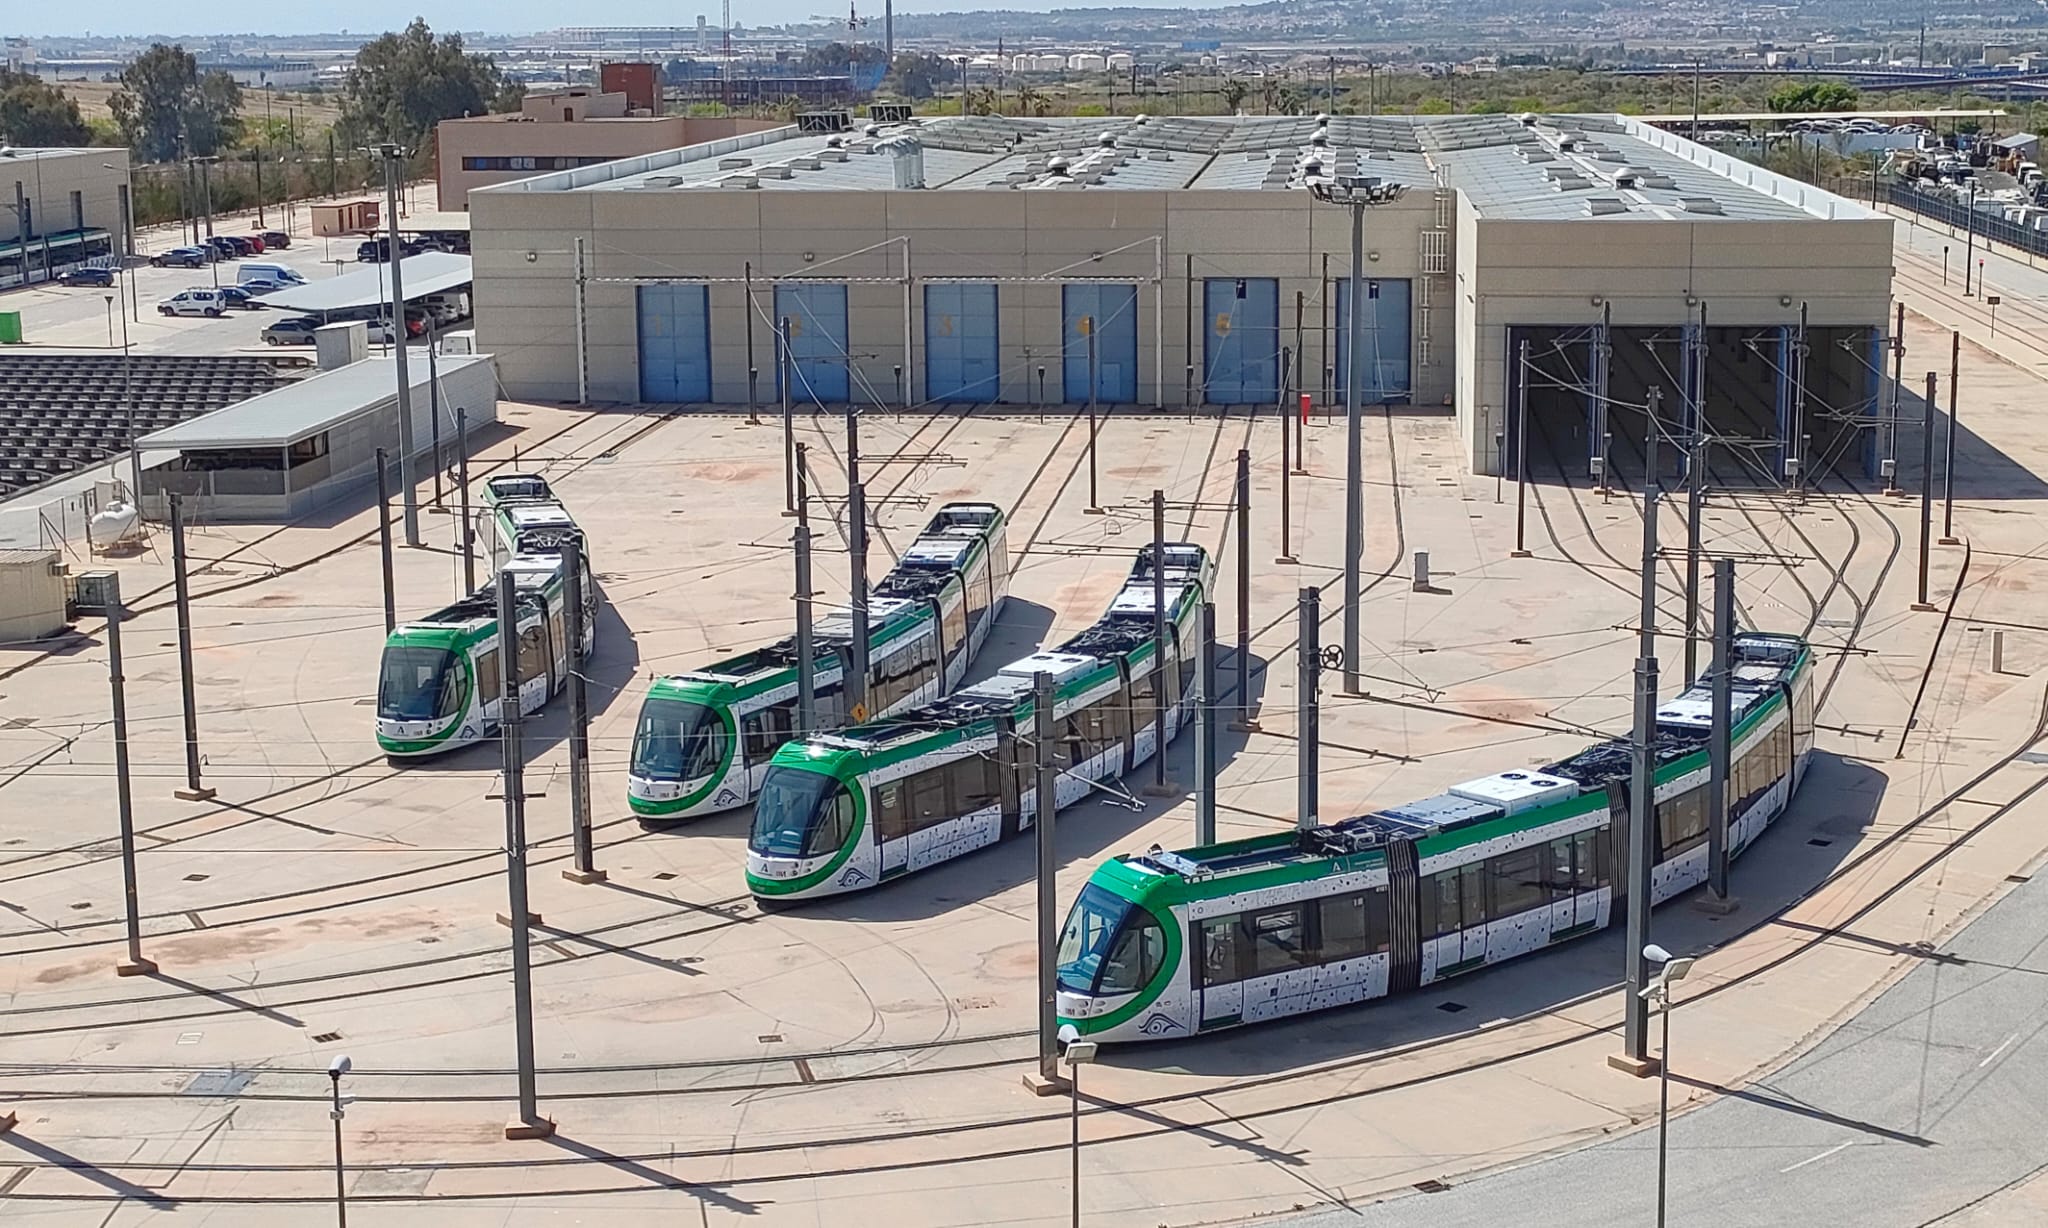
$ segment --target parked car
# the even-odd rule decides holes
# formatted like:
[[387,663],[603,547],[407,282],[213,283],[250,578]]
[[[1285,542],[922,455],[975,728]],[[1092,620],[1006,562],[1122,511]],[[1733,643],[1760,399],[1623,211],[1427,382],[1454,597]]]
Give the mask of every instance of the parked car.
[[233,236],[240,241],[248,245],[251,250],[251,254],[263,254],[267,246],[266,242],[259,233],[245,236]]
[[314,332],[322,323],[318,318],[310,316],[281,318],[264,329],[260,335],[264,342],[272,346],[289,345],[310,345],[315,343]]
[[244,285],[254,279],[264,279],[283,284],[304,284],[305,278],[297,271],[281,264],[269,263],[244,262],[238,267],[237,280]]
[[159,313],[166,316],[199,316],[218,318],[224,314],[227,305],[219,290],[194,287],[158,304]]
[[217,257],[216,250],[201,246],[182,246],[150,257],[151,264],[158,267],[175,267],[198,268],[214,261]]
[[266,277],[258,277],[244,280],[239,284],[241,289],[255,295],[261,295],[284,289],[299,284],[282,282]]
[[[356,253],[356,261],[370,263],[382,262],[388,259],[389,241],[386,236],[360,243]],[[403,256],[417,256],[424,249],[418,240],[401,240],[400,251]]]
[[219,288],[219,293],[225,306],[232,309],[252,310],[263,309],[269,306],[252,291],[244,286],[229,287],[225,286]]
[[61,284],[68,286],[83,287],[112,287],[115,283],[115,269],[102,267],[78,267],[67,271],[60,279]]
[[267,248],[280,250],[287,249],[291,246],[290,236],[286,232],[273,230],[265,230],[258,236]]
[[216,252],[216,259],[222,260],[234,258],[242,253],[232,236],[220,235],[207,237],[203,245]]

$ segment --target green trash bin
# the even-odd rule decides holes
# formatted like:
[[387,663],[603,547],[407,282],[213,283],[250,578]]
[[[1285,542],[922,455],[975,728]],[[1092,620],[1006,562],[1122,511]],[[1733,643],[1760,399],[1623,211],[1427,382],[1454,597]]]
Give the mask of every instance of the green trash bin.
[[20,344],[23,340],[20,312],[16,311],[0,312],[0,344]]

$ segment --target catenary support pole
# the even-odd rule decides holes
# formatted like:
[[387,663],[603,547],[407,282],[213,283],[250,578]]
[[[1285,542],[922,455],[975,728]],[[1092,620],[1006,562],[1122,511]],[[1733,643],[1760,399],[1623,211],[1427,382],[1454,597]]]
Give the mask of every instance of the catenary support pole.
[[1905,351],[1904,340],[1904,325],[1905,305],[1901,302],[1896,305],[1896,314],[1891,346],[1892,360],[1892,372],[1890,410],[1886,417],[1884,459],[1888,462],[1884,495],[1898,495],[1897,467],[1898,461],[1897,433],[1902,400],[1903,360]]
[[1953,528],[1954,483],[1960,361],[1960,332],[1955,330],[1952,334],[1951,363],[1948,397],[1948,411],[1944,437],[1943,488],[1943,527],[1940,545],[1960,545]]
[[1708,883],[1712,901],[1725,902],[1728,898],[1728,781],[1731,758],[1732,712],[1732,654],[1735,600],[1733,559],[1715,559],[1714,572],[1711,677],[1711,724],[1709,750],[1708,817]]
[[107,576],[106,632],[111,688],[111,707],[119,828],[122,854],[126,955],[116,966],[117,976],[129,976],[155,973],[157,964],[142,955],[140,944],[140,919],[128,733],[120,626],[125,616],[125,607],[120,595],[118,572]]
[[459,534],[463,555],[464,580],[463,595],[474,593],[477,587],[475,577],[474,532],[470,499],[469,466],[466,426],[466,407],[457,407],[455,414],[457,434],[457,479],[459,490],[461,525]]
[[807,445],[800,442],[795,445],[796,458],[794,467],[796,484],[795,510],[797,523],[804,526],[809,524],[808,512],[809,486],[807,451]]
[[852,629],[849,663],[842,686],[849,718],[857,723],[871,716],[866,709],[869,662],[869,593],[867,569],[867,528],[866,493],[863,485],[856,484],[850,488],[848,504],[848,536],[851,558],[851,579],[850,590]]
[[1275,561],[1282,564],[1290,564],[1296,561],[1292,554],[1290,538],[1291,528],[1291,487],[1292,463],[1290,445],[1294,414],[1288,407],[1283,407],[1281,418],[1280,489],[1279,523],[1281,542],[1280,552]]
[[564,542],[561,554],[565,592],[564,606],[569,674],[567,681],[569,732],[568,742],[573,852],[573,866],[561,872],[566,880],[586,885],[607,881],[607,873],[595,867],[590,782],[589,724],[585,674],[589,658],[583,650],[587,639],[594,645],[594,628],[585,625],[592,612],[586,605],[585,568],[581,542],[573,534]]
[[173,793],[179,799],[197,801],[211,800],[216,794],[213,789],[205,787],[201,778],[201,758],[197,724],[188,564],[182,509],[182,498],[178,492],[169,492],[169,506],[172,540],[178,652],[180,661],[181,700],[186,762],[186,785]]
[[573,244],[573,313],[577,379],[578,405],[589,405],[589,356],[588,337],[586,239],[582,236],[575,236]]
[[1155,744],[1153,782],[1146,790],[1149,795],[1163,797],[1173,793],[1166,776],[1167,732],[1168,710],[1176,698],[1168,684],[1169,672],[1178,673],[1179,654],[1176,650],[1166,604],[1165,587],[1166,554],[1164,490],[1156,489],[1151,494],[1153,533],[1152,556],[1153,636],[1155,651],[1152,687]]
[[1626,871],[1626,916],[1623,1053],[1610,1059],[1611,1064],[1643,1077],[1656,1072],[1657,1064],[1647,1053],[1647,1003],[1641,994],[1649,982],[1648,960],[1643,953],[1649,942],[1654,772],[1653,740],[1658,678],[1655,638],[1657,542],[1656,515],[1660,484],[1657,460],[1660,430],[1661,388],[1648,389],[1644,492],[1639,653],[1634,672],[1634,717]]
[[441,432],[437,355],[438,349],[438,336],[431,328],[427,338],[429,414],[434,495],[434,506],[438,509],[444,508],[444,457]]
[[1703,517],[1703,482],[1706,462],[1704,436],[1700,429],[1704,419],[1704,407],[1695,409],[1694,430],[1689,439],[1690,453],[1687,462],[1687,548],[1685,605],[1684,681],[1690,686],[1697,678],[1697,651],[1700,635],[1700,594]]
[[[1238,565],[1236,601],[1236,624],[1235,664],[1237,695],[1235,729],[1246,732],[1257,728],[1250,696],[1250,646],[1252,633],[1250,607],[1251,574],[1250,551],[1251,460],[1249,450],[1241,448],[1237,455],[1235,487],[1236,550]],[[1213,702],[1213,688],[1209,693]]]
[[1520,341],[1518,349],[1516,414],[1516,460],[1515,473],[1517,486],[1516,497],[1515,545],[1510,557],[1522,558],[1531,557],[1526,545],[1526,503],[1528,396],[1532,372],[1529,341],[1525,338]]
[[1058,774],[1054,679],[1050,673],[1039,672],[1033,678],[1034,712],[1031,738],[1037,766],[1033,821],[1036,828],[1036,903],[1038,934],[1038,1067],[1036,1080],[1027,1079],[1027,1085],[1040,1095],[1066,1090],[1058,1068],[1056,961],[1059,933],[1055,891],[1055,817]]
[[1218,767],[1217,728],[1218,720],[1215,627],[1215,605],[1205,601],[1201,609],[1200,658],[1198,672],[1199,700],[1196,711],[1198,772],[1199,782],[1195,827],[1195,843],[1202,847],[1216,842],[1216,790]]
[[1361,633],[1361,569],[1364,546],[1363,501],[1363,456],[1360,357],[1363,346],[1363,225],[1367,205],[1361,198],[1351,202],[1351,272],[1348,292],[1346,385],[1346,481],[1344,491],[1345,529],[1342,632],[1343,638],[1342,680],[1346,693],[1360,693],[1359,668]]
[[398,179],[404,154],[398,145],[387,143],[379,147],[384,162],[388,231],[388,256],[393,363],[395,372],[399,438],[398,455],[405,543],[410,549],[421,546],[416,484],[413,470],[414,438],[413,410],[407,362],[407,333],[402,284],[402,250],[397,199]]
[[807,519],[800,519],[793,532],[795,563],[795,585],[793,596],[795,607],[796,647],[798,662],[798,704],[796,736],[802,738],[818,731],[817,720],[814,641],[813,637],[811,531]]
[[1319,726],[1318,689],[1321,666],[1319,639],[1319,588],[1304,585],[1298,594],[1297,761],[1298,788],[1297,809],[1297,829],[1305,831],[1318,825],[1319,786],[1318,775]]
[[1933,451],[1938,373],[1930,370],[1925,376],[1923,411],[1922,468],[1920,478],[1920,522],[1918,572],[1918,598],[1912,609],[1923,611],[1935,609],[1930,600],[1929,585],[1933,480]]
[[378,501],[378,524],[385,625],[388,636],[395,628],[395,587],[392,530],[391,525],[388,463],[386,449],[376,448],[375,454]]
[[508,911],[505,918],[512,932],[511,946],[518,1105],[515,1116],[505,1127],[506,1138],[539,1138],[553,1133],[553,1123],[539,1115],[537,1097],[529,929],[532,920],[528,900],[524,799],[521,696],[515,579],[511,571],[499,571],[496,586],[500,673],[503,685],[500,719]]
[[795,516],[795,448],[791,383],[793,371],[789,351],[792,322],[790,317],[784,316],[778,322],[776,334],[776,357],[783,430],[783,444],[785,464],[785,515]]
[[1089,376],[1088,407],[1088,439],[1087,446],[1089,497],[1086,511],[1092,514],[1102,514],[1098,490],[1097,442],[1098,438],[1098,399],[1099,377],[1097,341],[1092,317],[1084,317],[1082,323],[1086,334],[1087,356]]
[[1786,485],[1795,496],[1801,491],[1804,477],[1805,454],[1802,446],[1806,414],[1806,374],[1809,355],[1808,334],[1808,304],[1802,300],[1792,356],[1793,381],[1791,425],[1782,444],[1787,461],[1785,477]]

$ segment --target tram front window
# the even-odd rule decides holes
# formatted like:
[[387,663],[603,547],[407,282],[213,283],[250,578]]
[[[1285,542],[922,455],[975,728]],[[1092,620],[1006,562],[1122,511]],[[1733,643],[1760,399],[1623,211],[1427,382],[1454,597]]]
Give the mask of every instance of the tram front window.
[[380,671],[377,712],[380,719],[418,721],[435,719],[453,714],[461,695],[461,677],[453,650],[437,647],[390,646],[384,650]]
[[1094,884],[1087,885],[1070,913],[1058,949],[1057,974],[1059,988],[1075,993],[1109,995],[1136,992],[1150,981],[1164,961],[1164,933],[1150,913]]
[[706,778],[717,771],[726,750],[726,726],[712,707],[688,701],[652,698],[645,701],[634,740],[630,773],[641,778],[686,781]]
[[764,856],[799,858],[823,856],[841,848],[853,831],[853,803],[850,793],[833,778],[813,772],[776,767],[767,773],[759,796],[749,842],[750,850]]

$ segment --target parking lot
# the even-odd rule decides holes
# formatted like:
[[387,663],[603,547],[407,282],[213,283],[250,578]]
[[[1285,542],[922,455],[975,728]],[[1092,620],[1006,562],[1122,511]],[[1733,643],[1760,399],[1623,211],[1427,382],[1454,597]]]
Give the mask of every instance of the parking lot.
[[[352,235],[318,239],[308,232],[310,212],[295,209],[291,247],[193,269],[140,266],[109,288],[47,284],[0,293],[0,311],[20,311],[26,348],[119,349],[126,339],[136,354],[223,354],[277,351],[261,342],[261,331],[279,318],[299,313],[269,309],[232,310],[220,318],[163,316],[157,305],[184,290],[235,284],[243,260],[284,265],[311,281],[364,268],[354,258],[362,237]],[[215,218],[214,233],[244,235],[264,230],[282,230],[280,210],[270,209],[262,226],[252,214]],[[183,245],[184,237],[178,225],[148,229],[138,234],[139,253],[151,256]],[[425,186],[418,208],[432,208],[430,184]]]

